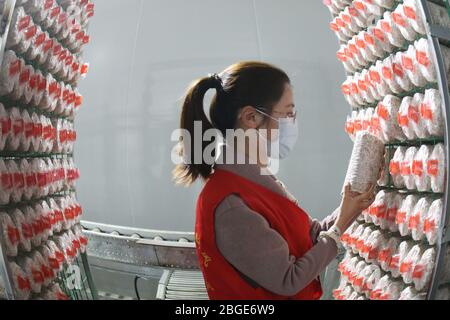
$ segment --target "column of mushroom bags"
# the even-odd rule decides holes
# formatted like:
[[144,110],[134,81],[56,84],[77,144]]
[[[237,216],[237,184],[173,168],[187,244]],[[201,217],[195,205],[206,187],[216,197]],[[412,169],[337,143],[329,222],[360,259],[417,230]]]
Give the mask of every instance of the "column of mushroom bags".
[[[58,273],[72,263],[80,253],[86,251],[87,239],[83,236],[80,224],[82,209],[75,196],[75,183],[80,174],[73,160],[73,149],[77,136],[74,125],[75,115],[81,106],[83,98],[77,89],[77,82],[86,76],[89,65],[81,58],[82,48],[91,40],[86,31],[89,20],[94,15],[94,4],[88,0],[18,0],[14,10],[0,72],[0,239],[6,252],[6,264],[16,299],[36,299],[67,300],[68,296],[57,283]],[[3,278],[0,282],[0,294],[5,291]]]
[[[334,298],[340,300],[399,300],[426,299],[437,257],[436,243],[444,207],[443,201],[446,164],[444,140],[445,122],[443,99],[437,83],[437,73],[432,56],[432,46],[428,41],[424,20],[421,15],[420,0],[395,1],[391,0],[323,0],[333,16],[330,28],[338,36],[340,47],[336,56],[343,64],[347,77],[342,86],[342,91],[352,110],[345,124],[345,130],[358,148],[364,135],[370,135],[385,145],[384,166],[381,178],[378,182],[379,191],[374,202],[342,236],[342,242],[347,252],[339,267],[341,281],[339,286],[333,293]],[[429,6],[434,24],[450,29],[450,19],[445,7],[430,2]],[[439,299],[450,299],[448,285],[450,278],[450,249],[447,253],[443,278],[438,280],[442,285],[438,293]],[[440,45],[448,76],[450,76],[450,48]]]

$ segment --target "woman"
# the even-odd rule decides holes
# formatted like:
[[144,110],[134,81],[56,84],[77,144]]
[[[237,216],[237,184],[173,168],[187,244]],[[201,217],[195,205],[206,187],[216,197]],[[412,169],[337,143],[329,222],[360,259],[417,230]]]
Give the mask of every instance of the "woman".
[[[269,160],[277,144],[280,157],[285,157],[295,144],[298,130],[292,89],[289,77],[281,70],[271,65],[258,62],[243,62],[231,66],[220,74],[200,79],[191,86],[186,95],[181,116],[181,127],[192,136],[201,132],[195,130],[195,122],[202,124],[202,133],[209,129],[216,128],[225,136],[229,129],[240,129],[245,132],[253,130],[257,132],[258,146],[246,143],[241,148],[227,144],[222,153],[232,153],[234,161],[242,155],[248,160],[245,164],[229,163],[224,164],[190,161],[194,159],[195,146],[186,144],[183,138],[181,153],[185,161],[174,170],[174,178],[178,183],[188,185],[200,178],[206,182],[198,199],[195,228],[197,253],[210,299],[319,299],[322,294],[319,275],[336,256],[340,236],[351,224],[361,212],[370,206],[374,199],[373,185],[365,194],[355,194],[350,191],[350,186],[346,186],[340,207],[322,222],[312,220],[299,206],[297,202],[284,186],[268,169]],[[204,112],[203,101],[208,89],[216,89],[216,94],[211,102],[210,121]],[[207,146],[205,141],[200,151],[205,151]]]

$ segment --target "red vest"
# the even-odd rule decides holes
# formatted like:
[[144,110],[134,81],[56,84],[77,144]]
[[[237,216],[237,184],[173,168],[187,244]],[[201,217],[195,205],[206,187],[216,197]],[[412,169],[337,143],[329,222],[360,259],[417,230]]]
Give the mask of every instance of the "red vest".
[[310,221],[308,215],[294,203],[288,199],[266,188],[235,174],[222,170],[216,170],[206,183],[200,195],[197,203],[195,232],[196,236],[196,248],[200,266],[204,277],[210,300],[313,300],[320,299],[322,292],[319,280],[314,280],[305,288],[292,297],[280,296],[261,287],[255,288],[242,278],[238,271],[225,259],[216,246],[214,224],[214,212],[218,205],[228,196],[236,193],[251,209],[260,214],[267,220],[271,227],[275,230],[285,239],[288,244],[291,255],[300,258],[314,246],[310,236]]

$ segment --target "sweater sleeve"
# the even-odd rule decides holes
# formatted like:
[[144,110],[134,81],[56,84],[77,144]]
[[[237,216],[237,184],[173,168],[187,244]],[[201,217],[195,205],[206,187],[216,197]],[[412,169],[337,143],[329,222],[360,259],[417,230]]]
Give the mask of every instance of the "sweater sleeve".
[[263,216],[252,210],[237,196],[231,195],[224,200],[215,211],[215,225],[216,243],[219,250],[228,262],[237,269],[240,273],[260,286],[276,294],[287,296],[293,296],[303,289],[317,277],[337,255],[337,245],[333,240],[326,238],[322,239],[302,257],[296,257],[290,254],[287,242],[276,230],[272,229],[267,221]]
[[315,244],[320,233],[320,232],[329,230],[334,224],[336,221],[340,212],[340,208],[337,208],[331,215],[327,216],[324,220],[320,221],[313,219],[310,220],[311,226],[310,233],[313,241]]

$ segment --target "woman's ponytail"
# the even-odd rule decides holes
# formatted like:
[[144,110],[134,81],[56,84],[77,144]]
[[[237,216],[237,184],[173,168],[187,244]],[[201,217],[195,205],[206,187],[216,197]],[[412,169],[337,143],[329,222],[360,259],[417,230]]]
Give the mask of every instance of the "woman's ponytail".
[[210,142],[202,140],[201,154],[196,154],[199,150],[195,150],[195,142],[200,141],[198,137],[194,137],[195,131],[195,123],[197,122],[202,128],[201,133],[203,137],[206,131],[214,128],[204,111],[204,99],[207,91],[211,89],[217,89],[218,92],[223,90],[221,81],[219,76],[215,74],[208,77],[203,78],[196,81],[191,85],[186,94],[182,109],[180,128],[187,134],[188,133],[189,137],[182,136],[180,155],[183,159],[183,163],[177,165],[173,173],[174,179],[177,184],[189,185],[196,181],[199,177],[206,179],[212,174],[212,164],[205,163],[203,156],[203,152]]

